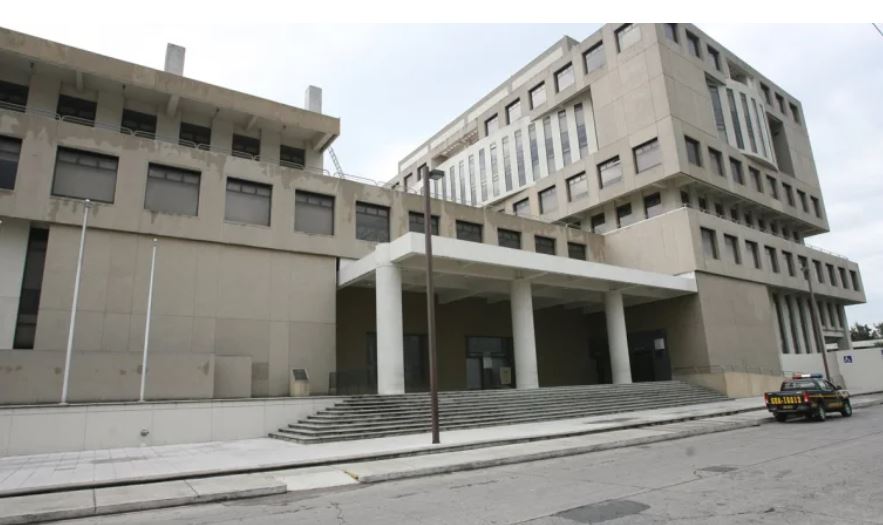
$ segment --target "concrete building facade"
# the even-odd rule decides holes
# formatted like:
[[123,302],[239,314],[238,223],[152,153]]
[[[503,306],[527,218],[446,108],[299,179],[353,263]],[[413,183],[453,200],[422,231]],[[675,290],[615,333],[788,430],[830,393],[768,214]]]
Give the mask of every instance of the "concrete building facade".
[[[818,308],[824,338],[850,348],[844,306],[865,301],[857,264],[805,245],[803,238],[829,229],[800,104],[692,25],[607,25],[581,43],[565,37],[400,162],[397,177],[383,185],[326,170],[323,154],[340,132],[340,120],[321,113],[321,91],[308,88],[303,110],[185,78],[183,49],[171,45],[163,72],[6,30],[0,34],[0,403],[51,403],[60,396],[83,213],[88,221],[73,343],[71,401],[136,400],[140,383],[151,247],[158,242],[146,394],[149,399],[287,397],[292,369],[306,369],[313,394],[396,393],[426,389],[427,375],[421,166],[442,169],[448,175],[431,187],[438,312],[439,378],[442,389],[515,388],[679,378],[737,396],[756,393],[820,357],[808,311]],[[819,301],[811,306],[799,267],[807,261]]]

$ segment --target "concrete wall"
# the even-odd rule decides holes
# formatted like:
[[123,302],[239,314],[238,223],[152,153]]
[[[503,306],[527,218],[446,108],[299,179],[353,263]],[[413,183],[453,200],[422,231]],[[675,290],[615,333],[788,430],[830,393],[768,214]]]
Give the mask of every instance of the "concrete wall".
[[[845,387],[854,391],[866,390],[877,391],[883,390],[883,348],[868,348],[866,349],[856,349],[832,352],[828,354],[832,361],[836,362]],[[846,355],[850,357],[852,362],[848,363],[843,360]]]
[[5,219],[0,227],[0,349],[12,348],[16,326],[25,260],[29,234],[29,226],[27,222],[11,219]]
[[[0,456],[4,456],[128,447],[221,441],[266,437],[269,433],[334,404],[340,398],[328,397],[265,399],[222,401],[75,405],[68,406],[0,408]],[[148,435],[142,436],[142,430],[146,430]]]

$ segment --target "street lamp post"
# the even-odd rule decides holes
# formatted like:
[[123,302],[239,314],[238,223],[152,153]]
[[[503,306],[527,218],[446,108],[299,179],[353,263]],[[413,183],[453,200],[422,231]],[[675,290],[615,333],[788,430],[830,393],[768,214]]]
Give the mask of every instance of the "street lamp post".
[[83,206],[83,217],[81,227],[81,231],[74,285],[73,296],[70,315],[70,320],[63,375],[62,393],[60,403],[62,405],[67,404],[70,370],[76,320],[76,312],[77,308],[84,249],[88,218],[88,212],[92,205],[90,199],[85,199]]
[[819,317],[817,307],[818,306],[815,298],[809,266],[805,263],[802,267],[803,275],[807,282],[810,296],[810,301],[811,321],[813,325],[813,331],[816,337],[816,343],[822,354],[826,380],[831,380],[828,364],[826,347],[824,337],[821,331],[821,327],[819,323]]
[[152,303],[157,245],[157,239],[153,239],[148,289],[148,294],[146,310],[145,327],[140,388],[139,401],[144,403],[145,397],[146,379],[150,329],[151,325]]
[[439,180],[444,176],[444,172],[440,170],[433,170],[427,171],[424,167],[423,174],[424,220],[424,229],[426,260],[426,282],[427,314],[428,322],[427,335],[429,355],[429,360],[431,411],[431,422],[432,444],[440,444],[439,429],[438,389],[437,378],[437,357],[435,331],[435,305],[432,264],[432,223],[430,191],[430,179]]

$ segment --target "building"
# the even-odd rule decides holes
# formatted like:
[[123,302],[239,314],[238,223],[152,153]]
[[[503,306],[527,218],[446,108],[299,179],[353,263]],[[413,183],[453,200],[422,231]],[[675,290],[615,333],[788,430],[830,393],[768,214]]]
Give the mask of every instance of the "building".
[[[321,113],[321,91],[310,87],[302,110],[183,77],[184,50],[171,45],[162,72],[4,29],[0,35],[0,403],[58,402],[68,338],[73,337],[70,401],[137,400],[140,380],[151,247],[158,246],[147,374],[148,399],[287,397],[292,369],[306,369],[313,394],[420,391],[427,387],[421,166],[444,169],[448,176],[432,187],[440,383],[441,389],[516,388],[679,378],[733,395],[753,394],[777,382],[785,371],[818,366],[802,264],[811,266],[825,340],[849,346],[844,306],[865,301],[857,264],[803,244],[804,238],[829,228],[799,102],[691,25],[608,25],[581,43],[565,37],[400,162],[398,175],[385,186],[331,172],[323,166],[323,153],[340,133],[340,120]],[[69,328],[83,215],[88,218],[75,330]]]

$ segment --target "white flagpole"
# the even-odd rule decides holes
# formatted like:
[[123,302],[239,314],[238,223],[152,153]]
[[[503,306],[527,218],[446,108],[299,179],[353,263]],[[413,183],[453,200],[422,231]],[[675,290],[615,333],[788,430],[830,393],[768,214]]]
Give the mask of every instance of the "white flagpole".
[[73,297],[71,309],[69,330],[66,353],[63,381],[62,392],[60,404],[67,404],[71,358],[75,327],[77,305],[85,241],[85,236],[87,228],[88,212],[92,205],[90,200],[87,198],[84,202],[82,225],[74,287]]
[[146,315],[144,339],[140,391],[139,402],[145,402],[145,391],[147,371],[147,363],[149,343],[149,337],[151,321],[152,304],[152,300],[154,281],[154,274],[157,244],[157,239],[153,238],[153,242],[150,271]]

